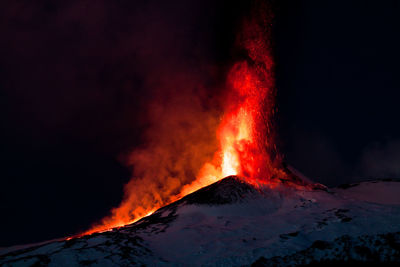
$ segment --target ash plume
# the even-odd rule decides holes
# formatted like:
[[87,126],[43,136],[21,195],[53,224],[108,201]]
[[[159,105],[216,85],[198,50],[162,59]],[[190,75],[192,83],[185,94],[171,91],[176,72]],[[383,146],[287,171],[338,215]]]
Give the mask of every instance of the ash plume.
[[[255,183],[259,182],[269,184],[272,177],[284,175],[277,167],[275,160],[268,152],[275,150],[271,120],[274,108],[273,99],[274,95],[272,71],[273,63],[268,42],[271,14],[262,2],[257,1],[257,13],[263,13],[253,19],[244,21],[239,40],[240,47],[248,54],[248,58],[232,65],[223,87],[225,98],[222,102],[218,95],[218,88],[206,83],[211,67],[205,62],[197,62],[196,68],[188,68],[185,60],[181,58],[182,51],[176,46],[169,47],[167,52],[164,46],[158,51],[143,54],[144,61],[156,62],[150,70],[151,76],[146,75],[142,85],[152,93],[152,99],[148,105],[146,119],[148,126],[144,136],[144,145],[130,153],[127,163],[133,167],[133,176],[130,182],[126,185],[124,198],[120,206],[112,210],[112,214],[87,233],[90,233],[128,224],[189,193],[229,175],[237,175],[246,176]],[[159,34],[170,41],[170,35]],[[225,109],[223,113],[219,110],[221,106]],[[165,58],[160,59],[160,51]],[[210,95],[210,88],[214,89]]]

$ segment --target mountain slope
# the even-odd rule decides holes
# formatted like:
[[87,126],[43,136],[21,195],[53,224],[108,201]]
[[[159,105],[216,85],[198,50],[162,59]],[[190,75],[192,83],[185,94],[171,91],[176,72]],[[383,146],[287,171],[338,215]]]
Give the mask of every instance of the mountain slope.
[[[399,261],[400,244],[399,240],[400,222],[400,183],[393,181],[382,181],[366,182],[327,190],[322,187],[312,190],[307,187],[291,187],[284,184],[273,189],[267,188],[257,189],[235,177],[227,177],[221,181],[199,190],[163,208],[133,224],[107,232],[90,235],[65,241],[57,241],[16,251],[0,256],[0,263],[6,266],[42,264],[53,266],[87,265],[114,266],[140,265],[161,266],[186,266],[190,265],[219,266],[238,266],[255,264],[260,266],[308,264],[326,259],[328,255],[334,260],[345,261],[353,258],[341,258],[339,251],[346,251],[351,247],[362,247],[379,254],[380,242],[382,253],[388,256],[382,260]],[[356,260],[380,260],[375,257],[361,257],[354,253]],[[342,240],[342,245],[334,245]],[[319,245],[326,249],[319,249]]]

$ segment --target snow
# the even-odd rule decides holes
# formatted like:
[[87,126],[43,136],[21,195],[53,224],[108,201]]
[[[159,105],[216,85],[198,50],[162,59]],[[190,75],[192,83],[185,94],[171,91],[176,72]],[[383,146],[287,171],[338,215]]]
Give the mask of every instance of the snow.
[[[264,189],[260,192],[248,188],[247,184],[239,184],[231,179],[226,181],[198,192],[162,209],[134,224],[108,232],[71,240],[54,242],[34,248],[0,256],[0,264],[28,266],[33,263],[47,263],[51,266],[66,266],[88,264],[94,264],[102,266],[114,266],[138,264],[153,266],[234,266],[250,265],[256,261],[261,264],[275,262],[284,265],[289,262],[288,266],[298,263],[309,263],[307,256],[317,260],[338,257],[338,253],[333,253],[334,249],[343,250],[346,244],[363,244],[363,246],[374,246],[376,239],[385,245],[384,234],[400,232],[400,183],[392,181],[374,181],[361,183],[345,188],[336,188],[328,190],[300,190],[283,186],[273,189]],[[384,255],[390,258],[394,255],[387,244]],[[356,251],[349,256],[362,261],[362,255]],[[320,244],[326,244],[327,249],[323,250],[316,248]],[[358,239],[364,235],[364,242]],[[341,245],[333,246],[336,241]],[[210,203],[204,200],[210,198]]]
[[361,201],[370,202],[387,205],[400,205],[400,201],[399,182],[391,181],[381,182],[383,181],[371,181],[359,184],[346,189],[340,189],[334,190],[339,194],[344,194],[344,196],[352,199]]

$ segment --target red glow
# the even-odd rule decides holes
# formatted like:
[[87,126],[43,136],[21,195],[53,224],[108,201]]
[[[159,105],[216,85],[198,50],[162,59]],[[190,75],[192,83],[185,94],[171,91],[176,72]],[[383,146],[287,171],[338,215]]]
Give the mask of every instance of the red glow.
[[[248,56],[247,60],[241,60],[233,65],[227,77],[227,87],[224,106],[224,113],[217,128],[216,137],[218,141],[218,146],[215,151],[214,158],[208,162],[204,162],[194,181],[183,185],[177,183],[172,180],[164,183],[168,185],[162,195],[158,193],[159,188],[153,188],[146,182],[141,183],[133,180],[126,186],[127,190],[135,190],[128,193],[126,198],[119,207],[114,209],[111,216],[106,218],[99,224],[83,234],[88,234],[105,231],[132,223],[150,214],[159,208],[180,198],[190,193],[230,175],[238,175],[253,185],[265,185],[273,187],[279,183],[279,178],[285,177],[285,173],[279,168],[279,156],[276,151],[272,125],[272,119],[274,112],[274,99],[273,62],[268,41],[268,31],[270,27],[269,18],[253,18],[255,19],[245,22],[243,32],[239,39],[241,45],[247,52]],[[143,193],[149,191],[153,193],[149,196]]]

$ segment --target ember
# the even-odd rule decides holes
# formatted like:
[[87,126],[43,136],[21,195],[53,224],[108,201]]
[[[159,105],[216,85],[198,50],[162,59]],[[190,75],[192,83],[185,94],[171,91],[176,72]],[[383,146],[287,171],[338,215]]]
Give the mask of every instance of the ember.
[[[236,62],[232,67],[228,75],[225,96],[224,111],[215,135],[209,138],[217,138],[214,156],[210,159],[199,163],[204,165],[198,170],[194,169],[190,171],[197,172],[195,180],[182,184],[176,179],[168,177],[168,181],[162,181],[162,185],[154,185],[143,179],[133,179],[126,187],[125,198],[119,207],[114,209],[111,216],[106,218],[84,234],[104,231],[132,223],[148,215],[163,206],[177,200],[190,193],[230,175],[236,175],[255,185],[261,184],[274,187],[285,174],[280,168],[280,158],[276,150],[272,121],[274,113],[274,93],[273,63],[269,39],[272,16],[271,12],[265,7],[257,6],[258,13],[250,19],[244,22],[243,30],[238,39],[238,43],[247,53],[247,59]],[[213,114],[214,121],[218,120],[219,114]],[[191,150],[189,154],[196,154],[196,150]],[[173,154],[174,150],[167,153]],[[155,165],[154,169],[160,168]]]

